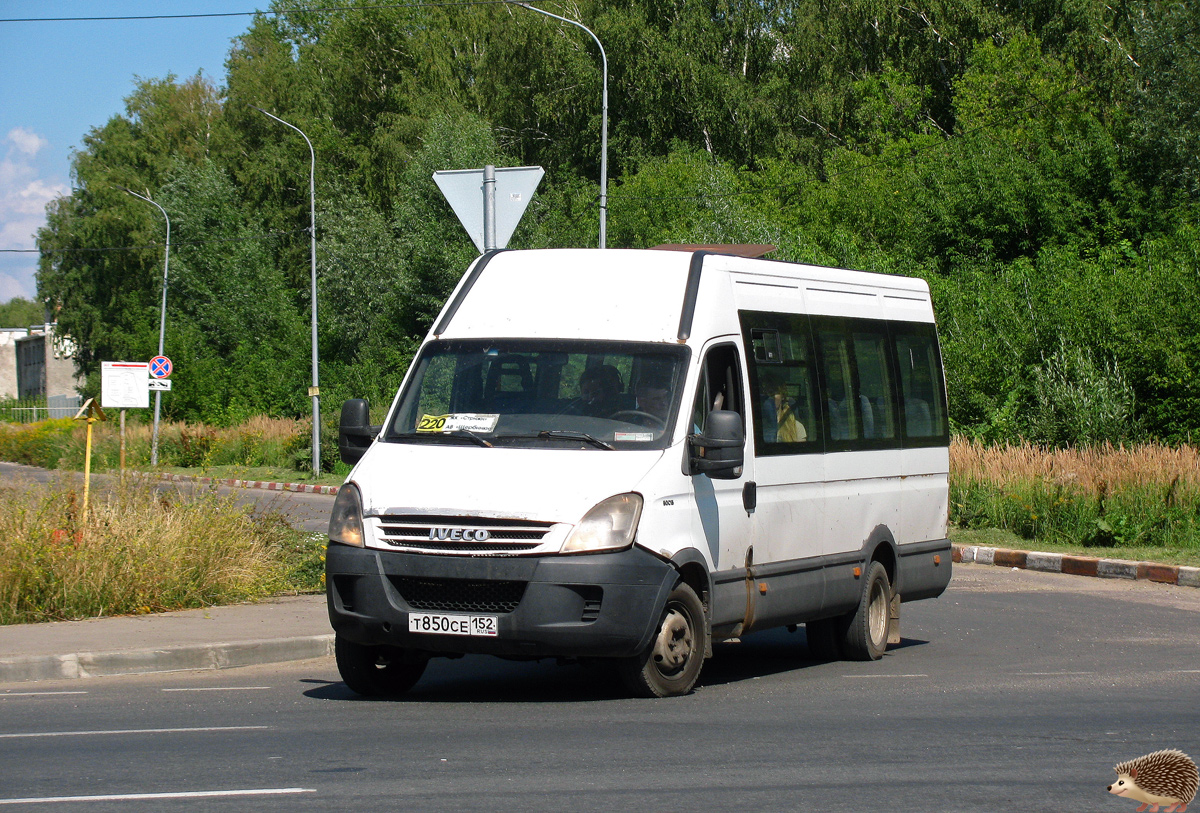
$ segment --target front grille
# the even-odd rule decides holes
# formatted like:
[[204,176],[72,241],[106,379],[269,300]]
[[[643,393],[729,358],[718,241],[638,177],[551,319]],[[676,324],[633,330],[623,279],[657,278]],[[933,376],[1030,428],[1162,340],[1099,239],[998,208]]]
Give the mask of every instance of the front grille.
[[444,579],[395,576],[389,576],[391,583],[409,605],[421,611],[509,613],[517,609],[528,583],[517,581]]
[[[384,515],[377,518],[380,540],[393,547],[453,553],[518,553],[537,549],[554,523],[495,518],[407,515]],[[472,537],[468,539],[450,539],[451,532]],[[477,532],[486,532],[487,539],[476,539]]]

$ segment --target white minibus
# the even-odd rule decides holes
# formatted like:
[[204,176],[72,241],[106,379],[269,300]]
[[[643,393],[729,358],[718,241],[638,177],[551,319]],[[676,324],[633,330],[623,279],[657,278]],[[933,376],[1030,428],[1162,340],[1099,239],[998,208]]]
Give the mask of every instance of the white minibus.
[[511,658],[609,660],[633,695],[661,698],[690,692],[714,643],[768,628],[804,624],[810,653],[817,658],[878,659],[899,634],[900,603],[939,596],[952,576],[947,524],[948,423],[943,370],[928,285],[920,279],[802,265],[707,251],[556,249],[488,252],[470,266],[423,342],[381,426],[370,426],[366,401],[354,398],[342,407],[339,442],[342,459],[354,465],[332,508],[326,566],[328,602],[339,672],[350,689],[365,695],[399,695],[417,683],[430,657],[482,653]]

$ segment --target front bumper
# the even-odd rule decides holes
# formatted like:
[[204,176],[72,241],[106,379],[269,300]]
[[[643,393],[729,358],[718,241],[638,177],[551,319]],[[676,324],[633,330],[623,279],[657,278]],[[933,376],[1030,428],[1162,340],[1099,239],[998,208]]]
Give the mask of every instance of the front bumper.
[[[626,657],[645,650],[657,628],[660,612],[678,577],[673,566],[638,547],[613,553],[527,557],[461,557],[383,551],[329,544],[326,560],[327,601],[331,624],[338,635],[359,644],[388,645],[444,654],[480,653],[514,657]],[[435,634],[409,632],[408,617],[412,611],[496,616],[498,633],[496,637]]]

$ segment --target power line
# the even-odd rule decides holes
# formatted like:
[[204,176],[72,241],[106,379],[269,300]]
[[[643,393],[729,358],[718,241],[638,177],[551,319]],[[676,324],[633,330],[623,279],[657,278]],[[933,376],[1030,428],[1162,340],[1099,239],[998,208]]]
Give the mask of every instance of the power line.
[[[324,12],[380,10],[403,8],[510,4],[510,0],[445,0],[441,2],[418,2],[365,6],[346,6],[303,8],[278,11],[273,10],[261,11],[206,13],[167,15],[90,16],[41,18],[16,18],[0,19],[0,23],[43,22],[126,21],[216,18],[264,15],[285,16],[289,14]],[[537,3],[541,0],[530,0]]]

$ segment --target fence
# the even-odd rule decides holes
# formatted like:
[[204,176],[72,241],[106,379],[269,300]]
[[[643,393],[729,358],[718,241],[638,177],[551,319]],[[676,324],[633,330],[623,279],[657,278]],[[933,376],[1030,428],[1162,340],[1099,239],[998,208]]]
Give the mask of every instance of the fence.
[[45,398],[23,399],[7,399],[0,401],[0,422],[19,423],[30,423],[51,418],[71,418],[77,413],[82,403],[82,397],[77,395],[62,395]]

